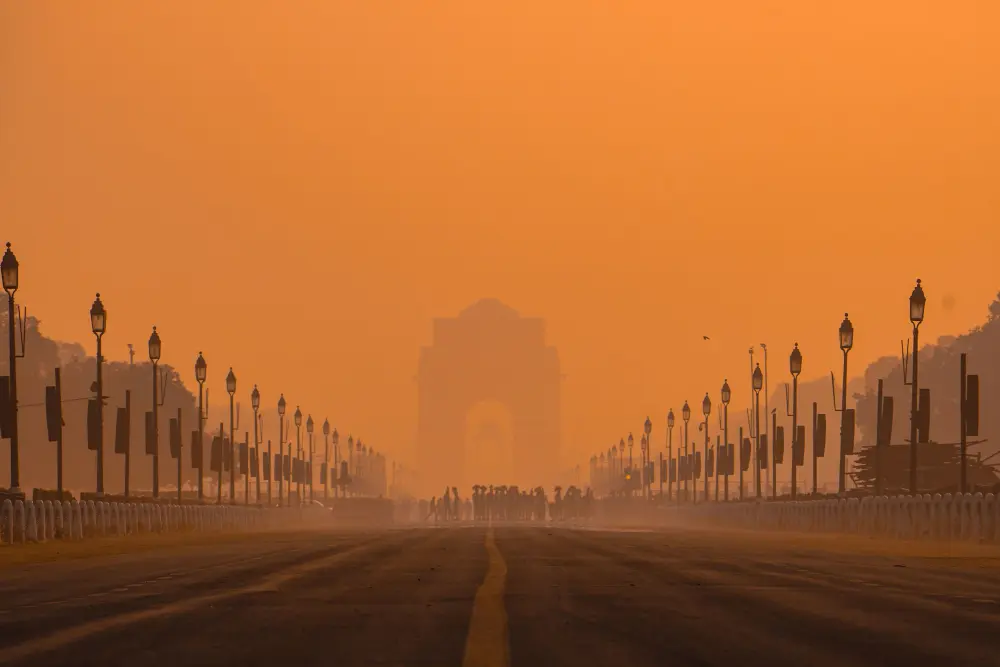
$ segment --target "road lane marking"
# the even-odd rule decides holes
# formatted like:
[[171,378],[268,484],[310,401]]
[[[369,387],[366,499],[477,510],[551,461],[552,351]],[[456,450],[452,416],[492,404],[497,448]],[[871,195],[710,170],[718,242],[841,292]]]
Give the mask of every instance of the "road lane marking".
[[[248,594],[277,591],[281,585],[297,579],[311,572],[325,568],[356,555],[372,546],[372,542],[365,542],[359,545],[277,572],[257,583],[240,588],[226,590],[165,604],[158,607],[98,619],[69,627],[46,636],[35,638],[5,649],[0,654],[0,664],[7,664],[62,647],[110,630],[149,620],[191,612],[196,609]],[[107,593],[91,593],[87,597],[100,597]],[[7,610],[0,610],[1,615]]]
[[475,597],[465,649],[462,667],[509,667],[508,625],[504,602],[504,592],[507,568],[502,555],[496,545],[494,531],[491,526],[487,531],[485,544],[489,559],[489,566],[485,577],[477,592]]

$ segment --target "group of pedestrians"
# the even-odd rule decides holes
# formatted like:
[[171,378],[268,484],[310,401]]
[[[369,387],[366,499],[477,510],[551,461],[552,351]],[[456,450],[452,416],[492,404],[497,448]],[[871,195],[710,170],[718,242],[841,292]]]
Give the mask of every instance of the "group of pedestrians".
[[461,521],[488,522],[518,522],[541,523],[551,520],[556,521],[588,519],[592,514],[594,497],[591,489],[584,491],[575,486],[568,487],[564,495],[562,487],[556,485],[552,501],[548,499],[543,486],[522,491],[517,485],[473,485],[471,499],[461,499],[457,487],[446,487],[442,497],[432,497],[429,502],[421,503],[425,508],[424,520],[440,524]]

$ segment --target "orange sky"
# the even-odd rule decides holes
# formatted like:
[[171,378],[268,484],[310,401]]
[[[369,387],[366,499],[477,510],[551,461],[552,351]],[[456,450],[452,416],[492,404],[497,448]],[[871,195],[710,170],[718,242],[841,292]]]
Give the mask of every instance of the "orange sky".
[[1000,88],[990,76],[1000,68],[1000,5],[984,0],[811,3],[792,0],[597,3],[572,0],[481,2],[111,2],[80,4],[38,1],[0,3],[0,229],[14,244],[23,269],[19,297],[53,337],[93,344],[86,311],[99,290],[109,310],[107,356],[125,359],[130,341],[143,350],[151,325],[159,325],[166,362],[180,367],[192,383],[194,356],[203,349],[219,396],[230,364],[246,390],[258,382],[269,410],[282,390],[290,402],[409,459],[416,418],[415,375],[419,346],[430,342],[432,317],[453,315],[480,297],[497,297],[527,315],[544,317],[564,364],[564,458],[568,464],[607,446],[651,412],[660,437],[667,408],[717,392],[724,376],[743,392],[749,344],[769,343],[774,385],[795,339],[803,348],[807,380],[839,366],[836,330],[846,309],[858,330],[853,366],[896,351],[908,330],[906,302],[915,277],[923,277],[929,300],[925,341],[981,323],[1000,282],[997,176],[1000,171]]

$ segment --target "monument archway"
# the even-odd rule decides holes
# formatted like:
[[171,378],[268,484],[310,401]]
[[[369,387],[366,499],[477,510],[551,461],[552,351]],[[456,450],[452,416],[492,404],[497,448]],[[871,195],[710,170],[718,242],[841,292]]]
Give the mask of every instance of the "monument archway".
[[[418,425],[417,444],[420,473],[424,494],[439,495],[446,486],[459,486],[463,497],[468,495],[471,484],[545,484],[557,474],[561,436],[561,372],[556,348],[546,345],[544,319],[523,317],[496,299],[482,299],[464,310],[455,318],[435,318],[432,345],[421,348],[418,373]],[[496,467],[496,475],[513,474],[513,479],[485,479],[486,467],[475,464],[491,460],[496,453],[482,451],[491,441],[504,442],[510,451],[511,464]],[[506,420],[486,420],[485,432],[477,432],[470,422],[470,413],[475,416],[478,406],[499,403],[510,413]]]

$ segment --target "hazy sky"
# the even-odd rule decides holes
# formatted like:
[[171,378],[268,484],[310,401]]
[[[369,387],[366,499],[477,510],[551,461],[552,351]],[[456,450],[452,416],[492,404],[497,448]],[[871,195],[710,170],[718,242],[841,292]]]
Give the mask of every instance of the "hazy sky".
[[416,362],[436,316],[451,316],[481,297],[497,297],[527,315],[544,317],[564,364],[564,436],[567,464],[606,447],[651,414],[659,440],[667,408],[717,392],[725,376],[735,388],[734,403],[745,398],[748,346],[768,342],[773,383],[782,380],[793,341],[801,343],[806,379],[840,367],[836,330],[846,309],[858,330],[852,367],[895,352],[908,330],[906,301],[915,278],[923,278],[929,299],[925,341],[977,325],[1000,284],[997,175],[1000,171],[1000,4],[989,0],[850,0],[834,3],[771,0],[594,2],[562,0],[400,2],[308,1],[44,2],[0,2],[0,227],[23,265],[20,297],[52,337],[92,344],[87,312],[97,290],[109,309],[106,355],[121,359],[158,324],[166,362],[180,367],[193,385],[193,359],[203,349],[218,396],[232,364],[245,394],[258,382],[269,411],[281,390],[291,403],[408,459],[416,422]]

